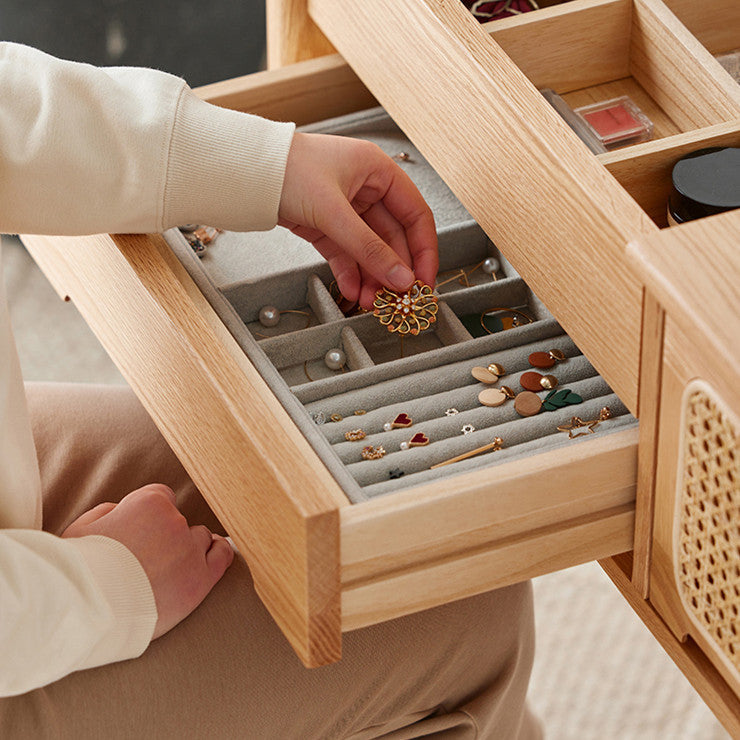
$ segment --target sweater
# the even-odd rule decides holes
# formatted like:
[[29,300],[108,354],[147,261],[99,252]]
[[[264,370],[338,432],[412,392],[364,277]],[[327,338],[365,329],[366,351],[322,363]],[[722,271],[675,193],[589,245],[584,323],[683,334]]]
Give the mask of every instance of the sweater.
[[[156,232],[185,223],[201,223],[239,231],[271,229],[276,223],[284,173],[294,126],[212,106],[200,100],[181,79],[155,70],[127,68],[101,68],[60,60],[25,46],[2,42],[0,50],[0,233],[71,234]],[[22,382],[0,273],[0,656],[0,697],[21,694],[76,671],[141,655],[151,640],[157,618],[154,596],[141,564],[123,544],[101,535],[64,539],[42,531],[41,487]]]

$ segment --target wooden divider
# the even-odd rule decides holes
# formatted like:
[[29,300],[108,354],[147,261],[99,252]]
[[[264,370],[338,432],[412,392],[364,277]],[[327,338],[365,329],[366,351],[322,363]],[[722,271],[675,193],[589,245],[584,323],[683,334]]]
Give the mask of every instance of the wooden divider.
[[679,158],[697,149],[715,146],[740,146],[740,118],[735,120],[657,140],[599,155],[598,159],[631,195],[648,215],[661,227],[666,226],[667,203],[671,188],[671,170]]
[[574,0],[533,13],[527,13],[487,23],[482,26],[534,85],[539,88],[549,87],[561,94],[629,76],[629,45],[631,18],[631,0]]
[[635,78],[669,116],[686,131],[722,123],[740,117],[740,87],[712,56],[667,7],[661,0],[633,0],[633,23],[630,52],[630,71]]
[[714,55],[740,49],[740,2],[736,0],[664,0],[665,3],[694,36]]

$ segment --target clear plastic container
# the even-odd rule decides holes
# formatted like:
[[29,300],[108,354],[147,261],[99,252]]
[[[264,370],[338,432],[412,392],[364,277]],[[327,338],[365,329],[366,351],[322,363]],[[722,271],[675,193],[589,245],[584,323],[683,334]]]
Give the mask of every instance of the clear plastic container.
[[628,96],[620,97],[577,108],[574,112],[587,124],[604,147],[609,150],[628,145],[636,144],[651,139],[653,132],[653,123]]

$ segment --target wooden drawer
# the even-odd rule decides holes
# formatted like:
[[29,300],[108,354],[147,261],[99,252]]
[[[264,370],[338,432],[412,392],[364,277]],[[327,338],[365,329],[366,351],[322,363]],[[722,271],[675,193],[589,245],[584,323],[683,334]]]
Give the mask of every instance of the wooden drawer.
[[[27,236],[23,239],[62,297],[71,297],[136,392],[251,565],[258,592],[305,664],[312,667],[339,659],[342,632],[583,562],[632,548],[637,445],[636,428],[600,435],[520,460],[413,487],[388,496],[352,505],[161,237],[101,235],[83,238]],[[374,99],[339,57],[333,56],[204,88],[202,95],[222,104],[303,123],[371,105]]]

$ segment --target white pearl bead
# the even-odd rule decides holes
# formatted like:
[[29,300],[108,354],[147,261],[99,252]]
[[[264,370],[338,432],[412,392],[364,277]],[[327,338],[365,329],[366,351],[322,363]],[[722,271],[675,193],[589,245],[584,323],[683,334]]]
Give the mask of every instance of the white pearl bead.
[[339,349],[331,349],[325,354],[324,361],[327,367],[332,370],[340,370],[345,365],[346,359],[345,353]]
[[490,257],[485,259],[482,265],[482,270],[486,273],[492,275],[499,270],[500,264],[498,260],[494,257]]
[[409,448],[409,443],[408,441],[404,441],[399,444],[401,450],[408,450]]
[[266,327],[272,327],[278,325],[280,318],[280,311],[274,306],[267,305],[260,309],[258,317],[261,324]]
[[385,424],[384,422],[383,429],[388,432],[392,430],[392,425],[390,422],[386,422]]

